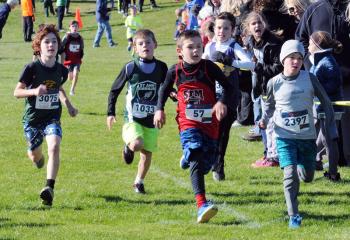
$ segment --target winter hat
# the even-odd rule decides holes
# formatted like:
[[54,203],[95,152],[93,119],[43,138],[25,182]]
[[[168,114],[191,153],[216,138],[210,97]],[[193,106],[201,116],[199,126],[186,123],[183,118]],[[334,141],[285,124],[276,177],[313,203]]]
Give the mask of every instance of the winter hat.
[[282,64],[283,66],[283,60],[289,55],[293,53],[300,53],[304,58],[305,52],[304,48],[302,44],[302,43],[297,40],[287,40],[282,46],[280,54],[280,61]]

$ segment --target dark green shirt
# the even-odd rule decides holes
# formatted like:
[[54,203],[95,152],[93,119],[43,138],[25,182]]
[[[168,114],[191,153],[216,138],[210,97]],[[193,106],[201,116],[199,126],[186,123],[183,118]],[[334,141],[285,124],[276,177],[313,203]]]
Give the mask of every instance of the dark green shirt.
[[47,93],[43,95],[39,96],[35,96],[27,97],[25,101],[25,107],[23,119],[23,123],[27,123],[32,126],[35,126],[47,122],[54,120],[59,121],[60,119],[62,108],[59,98],[59,91],[60,87],[67,79],[68,74],[68,70],[61,64],[56,62],[54,66],[50,68],[45,66],[38,60],[37,60],[25,66],[21,75],[19,81],[25,84],[27,89],[32,89],[37,88],[40,84],[44,84],[47,88]]

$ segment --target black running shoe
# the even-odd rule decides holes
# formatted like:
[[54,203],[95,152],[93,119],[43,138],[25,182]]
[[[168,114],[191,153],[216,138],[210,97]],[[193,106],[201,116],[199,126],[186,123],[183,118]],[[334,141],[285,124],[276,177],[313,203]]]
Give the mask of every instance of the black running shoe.
[[144,188],[144,184],[140,183],[142,184],[137,184],[139,183],[133,185],[133,187],[135,192],[140,194],[144,194],[146,193]]
[[123,154],[123,158],[126,164],[131,164],[133,162],[134,156],[134,152],[130,150],[128,146],[126,145],[124,145]]
[[43,188],[40,193],[40,198],[42,199],[42,203],[43,205],[52,206],[52,204],[54,196],[54,192],[52,188],[48,186],[47,186]]
[[331,181],[334,182],[339,182],[341,179],[340,174],[339,172],[334,175],[329,173],[329,172],[326,171],[324,174],[324,178],[325,177]]

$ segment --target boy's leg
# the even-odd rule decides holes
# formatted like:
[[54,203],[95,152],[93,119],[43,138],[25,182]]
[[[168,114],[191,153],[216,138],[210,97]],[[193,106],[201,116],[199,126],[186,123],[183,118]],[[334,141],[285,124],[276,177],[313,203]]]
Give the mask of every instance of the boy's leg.
[[138,166],[138,171],[133,185],[135,192],[139,193],[144,194],[146,193],[144,187],[144,180],[146,176],[151,164],[152,152],[147,151],[142,149],[140,152],[140,160]]
[[283,168],[284,175],[283,183],[284,187],[284,193],[287,207],[288,215],[290,216],[294,216],[298,214],[298,202],[297,197],[299,192],[299,188],[300,184],[298,175],[297,166],[295,165],[290,165]]
[[47,171],[47,175],[46,186],[42,190],[40,194],[41,199],[44,200],[41,202],[45,205],[51,206],[53,201],[54,193],[53,191],[55,183],[56,178],[58,173],[60,161],[60,146],[62,135],[62,130],[59,124],[55,122],[50,124],[45,128],[46,140],[48,148],[48,156]]
[[44,157],[42,153],[42,148],[43,136],[42,132],[40,128],[32,127],[25,123],[24,128],[24,132],[28,146],[28,149],[27,154],[29,158],[37,168],[42,168],[44,164]]
[[72,83],[70,91],[71,94],[69,95],[74,95],[75,93],[75,88],[78,80],[79,72],[79,66],[74,66],[73,71],[68,73],[71,74],[70,78],[72,79]]
[[225,179],[224,168],[224,159],[229,139],[230,129],[231,131],[231,126],[235,119],[235,112],[228,108],[228,110],[227,114],[224,119],[223,118],[220,122],[220,126],[219,131],[221,134],[221,136],[218,143],[218,147],[217,160],[212,169],[213,171],[213,176],[214,180],[220,181]]

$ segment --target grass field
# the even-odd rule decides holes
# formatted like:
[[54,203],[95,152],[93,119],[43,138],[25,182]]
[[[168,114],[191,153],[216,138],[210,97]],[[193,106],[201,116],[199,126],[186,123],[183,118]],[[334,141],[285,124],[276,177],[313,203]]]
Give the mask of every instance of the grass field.
[[[85,55],[75,96],[70,99],[81,113],[75,118],[70,118],[65,108],[62,118],[64,135],[61,147],[61,166],[55,189],[54,207],[47,209],[42,207],[38,195],[45,182],[45,170],[36,170],[26,157],[26,148],[21,123],[24,101],[13,98],[13,91],[23,66],[30,61],[32,56],[31,45],[22,40],[22,21],[19,8],[11,12],[0,42],[0,156],[1,160],[0,177],[0,239],[274,239],[333,239],[350,239],[350,169],[340,169],[343,180],[337,184],[331,183],[322,178],[322,173],[318,172],[312,184],[301,184],[300,207],[301,214],[304,218],[302,228],[296,231],[288,230],[282,186],[282,173],[280,169],[251,169],[250,164],[262,155],[262,144],[243,142],[240,137],[248,128],[232,129],[226,160],[226,181],[218,183],[213,181],[210,174],[206,179],[208,197],[219,205],[219,213],[209,224],[196,225],[196,209],[189,179],[189,173],[180,169],[178,163],[181,151],[175,118],[175,104],[167,102],[167,124],[161,132],[159,140],[159,151],[153,155],[153,163],[145,183],[147,194],[143,196],[134,193],[132,187],[137,167],[137,161],[130,166],[125,165],[121,158],[122,141],[121,134],[123,93],[118,100],[118,121],[112,131],[107,131],[105,114],[108,94],[111,85],[124,63],[130,59],[121,15],[114,11],[111,20],[114,38],[119,44],[117,48],[108,48],[105,36],[101,42],[102,48],[92,49],[92,43],[96,29],[93,3],[72,2],[71,10],[80,7],[84,24],[81,33],[85,40]],[[172,35],[174,28],[174,9],[179,5],[171,0],[164,0],[157,3],[163,8],[152,12],[147,5],[142,16],[145,26],[153,30],[158,40],[156,57],[170,64],[176,63],[175,47]],[[36,27],[44,21],[56,23],[56,18],[43,18],[42,4],[37,0]],[[64,18],[66,29],[72,16]],[[69,89],[69,81],[64,88]]]

